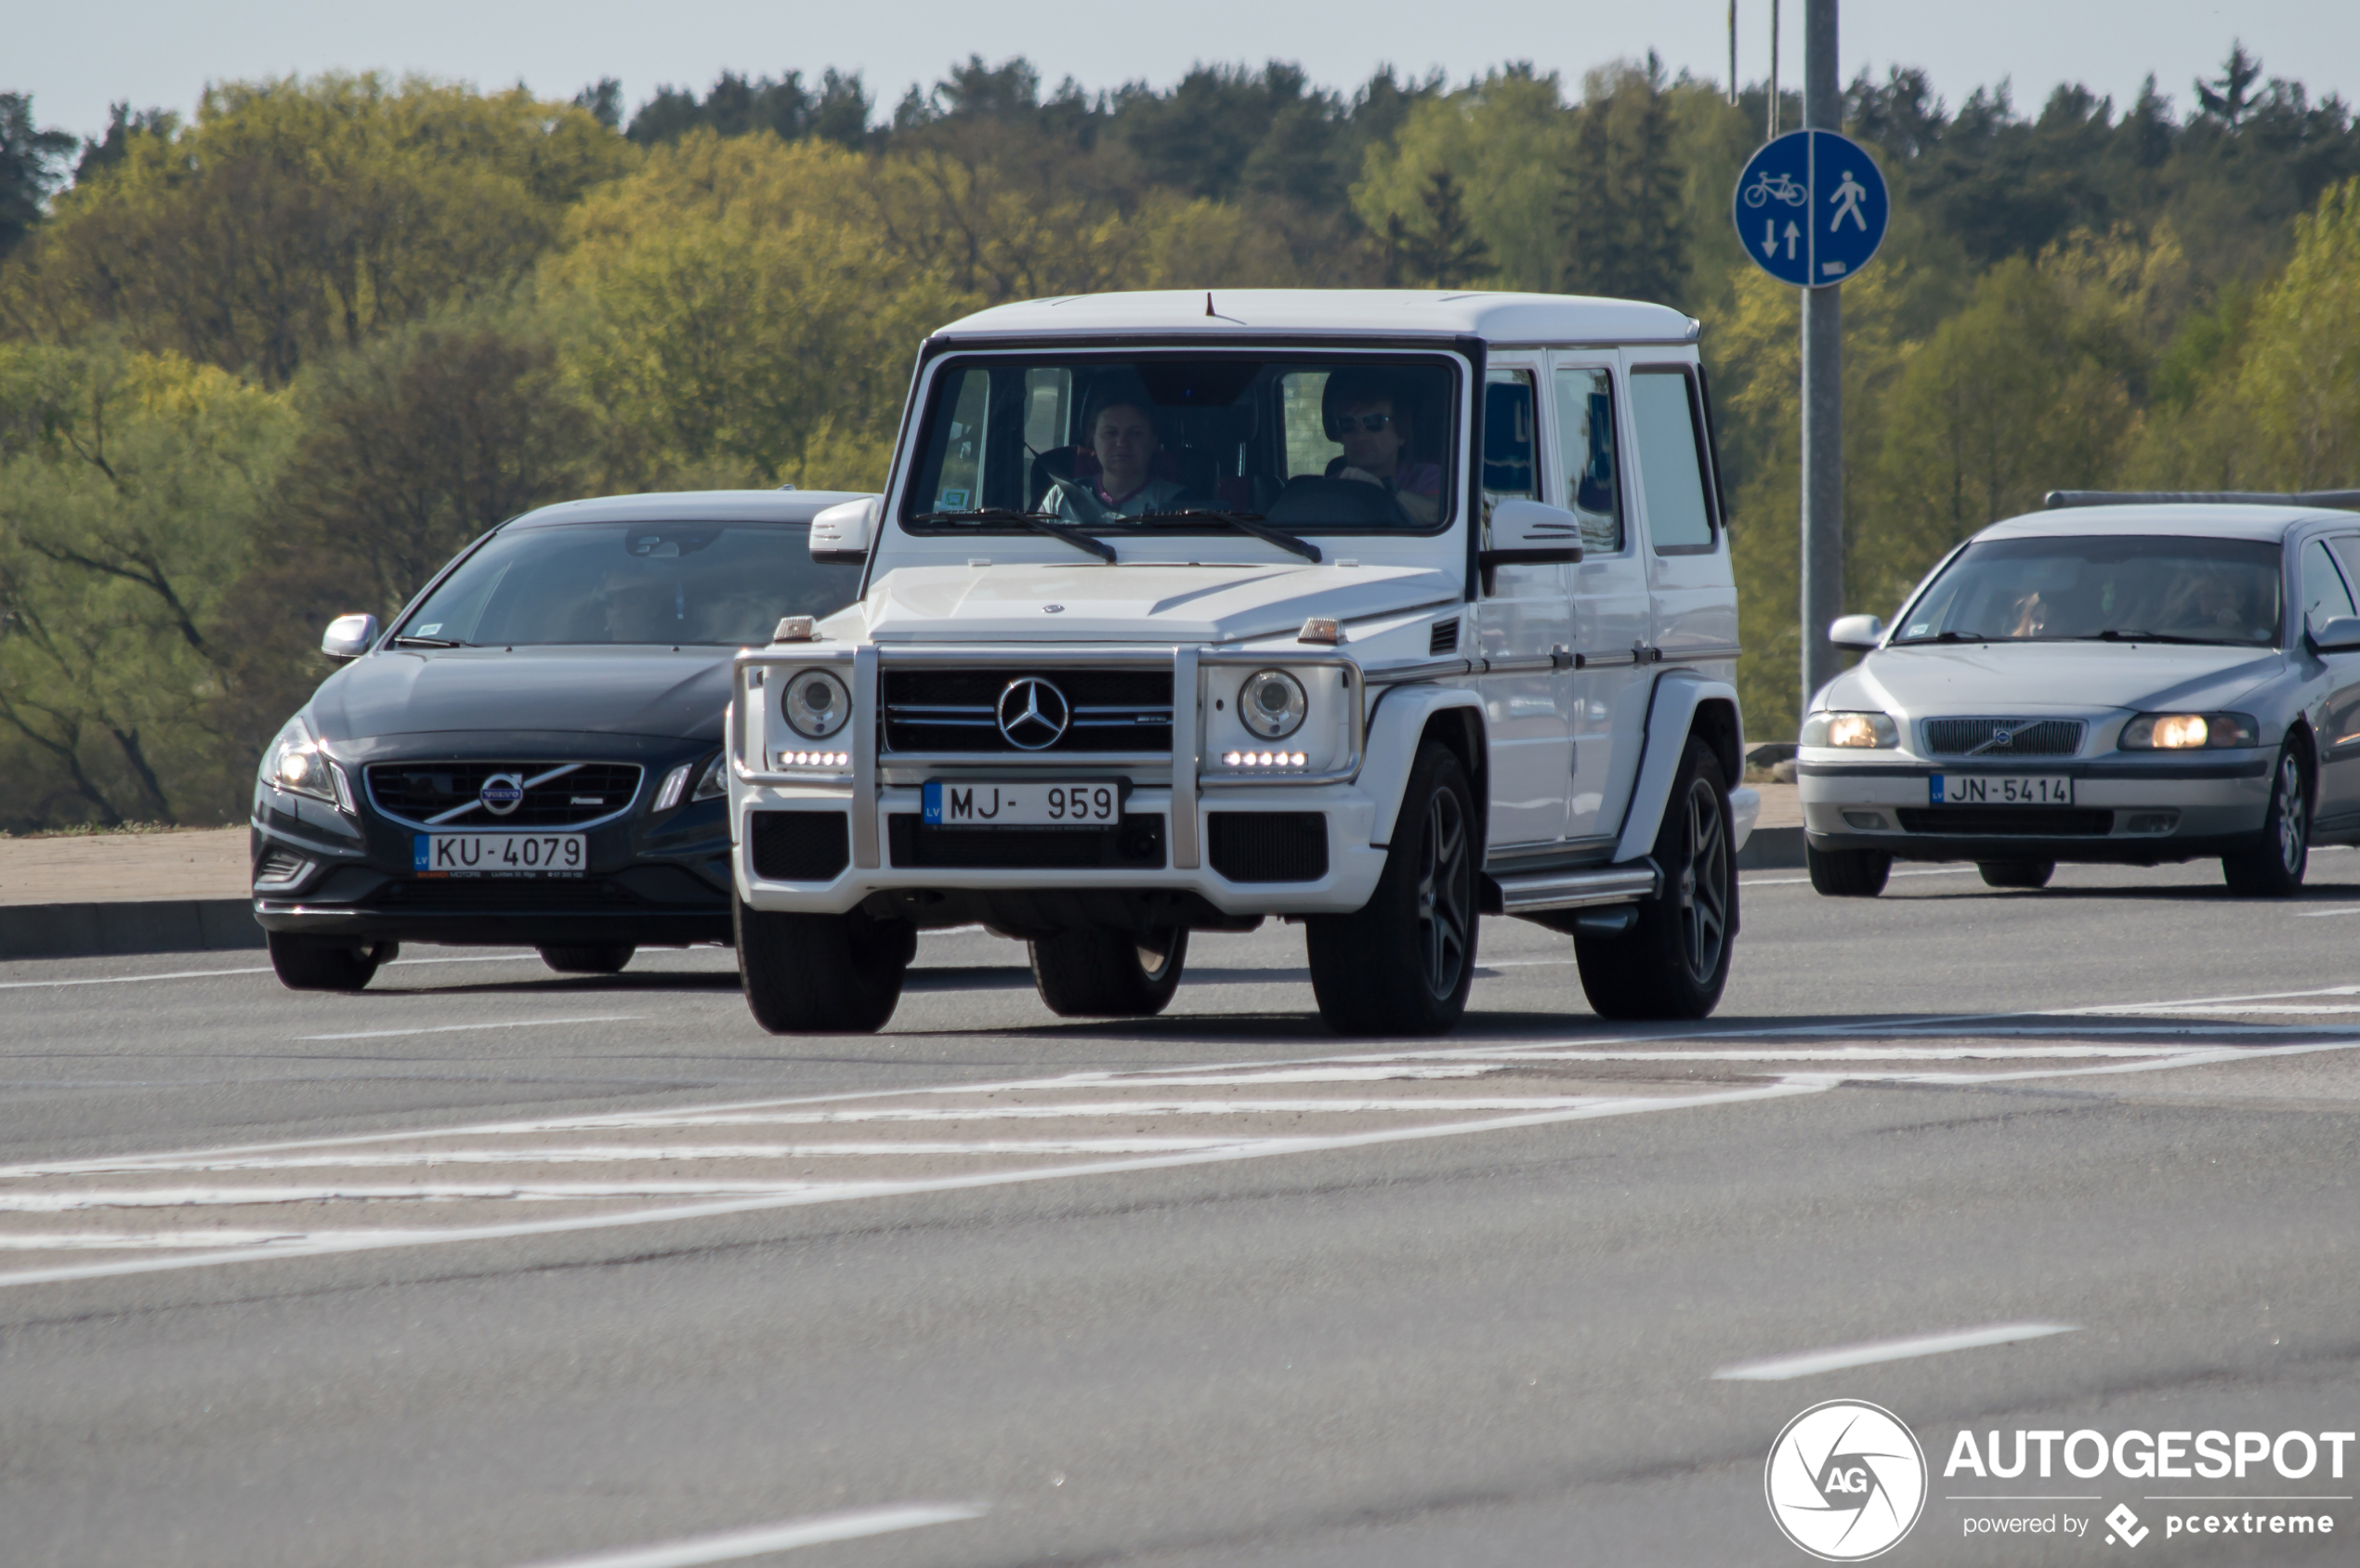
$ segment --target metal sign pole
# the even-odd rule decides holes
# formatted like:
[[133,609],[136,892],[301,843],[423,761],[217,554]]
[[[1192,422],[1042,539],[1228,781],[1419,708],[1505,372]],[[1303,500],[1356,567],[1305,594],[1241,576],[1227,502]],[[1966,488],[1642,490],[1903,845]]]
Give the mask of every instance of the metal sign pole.
[[[1802,511],[1800,578],[1802,709],[1806,711],[1812,695],[1842,669],[1840,656],[1827,638],[1829,623],[1843,612],[1841,284],[1805,287],[1802,302]],[[1803,124],[1806,129],[1841,130],[1842,101],[1838,72],[1838,0],[1806,0]],[[1813,186],[1826,176],[1814,169]]]

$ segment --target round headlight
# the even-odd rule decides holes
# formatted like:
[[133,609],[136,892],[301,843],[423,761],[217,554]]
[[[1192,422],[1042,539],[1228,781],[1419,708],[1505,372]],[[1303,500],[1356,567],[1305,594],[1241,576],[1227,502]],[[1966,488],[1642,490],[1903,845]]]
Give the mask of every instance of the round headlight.
[[1257,672],[1247,678],[1239,691],[1239,716],[1249,729],[1265,739],[1279,739],[1291,734],[1303,725],[1307,710],[1307,700],[1302,685],[1291,674],[1275,669]]
[[851,704],[848,691],[840,678],[821,669],[796,673],[786,684],[782,705],[786,720],[798,734],[816,739],[830,737],[844,727],[850,716]]

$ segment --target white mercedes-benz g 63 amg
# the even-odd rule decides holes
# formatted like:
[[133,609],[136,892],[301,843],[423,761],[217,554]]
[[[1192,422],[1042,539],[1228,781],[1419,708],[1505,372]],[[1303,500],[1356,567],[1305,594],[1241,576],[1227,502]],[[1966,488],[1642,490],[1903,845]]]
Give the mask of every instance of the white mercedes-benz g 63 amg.
[[1481,914],[1514,914],[1570,934],[1590,1003],[1608,1017],[1699,1018],[1718,1002],[1738,923],[1735,855],[1752,821],[1736,694],[1737,605],[1694,320],[1659,306],[1540,294],[1223,291],[1077,296],[996,307],[954,322],[924,342],[885,494],[820,513],[810,533],[815,555],[866,563],[861,602],[832,617],[782,621],[770,646],[738,655],[728,745],[740,968],[754,1016],[774,1032],[872,1031],[890,1018],[920,930],[974,922],[1028,942],[1042,999],[1063,1015],[1149,1015],[1173,997],[1191,931],[1242,932],[1275,915],[1304,923],[1318,1007],[1333,1028],[1363,1035],[1428,1034],[1451,1028],[1468,1002]]

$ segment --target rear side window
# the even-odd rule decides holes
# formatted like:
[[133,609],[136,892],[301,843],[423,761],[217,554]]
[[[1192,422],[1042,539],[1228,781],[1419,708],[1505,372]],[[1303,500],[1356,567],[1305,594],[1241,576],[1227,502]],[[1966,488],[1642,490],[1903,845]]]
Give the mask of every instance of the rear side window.
[[1634,368],[1630,379],[1640,472],[1651,541],[1659,555],[1706,553],[1714,548],[1715,533],[1700,405],[1692,377],[1685,366]]
[[1555,372],[1555,409],[1559,437],[1559,454],[1567,471],[1567,506],[1578,515],[1586,554],[1618,554],[1623,546],[1619,478],[1610,372],[1602,367],[1566,367]]

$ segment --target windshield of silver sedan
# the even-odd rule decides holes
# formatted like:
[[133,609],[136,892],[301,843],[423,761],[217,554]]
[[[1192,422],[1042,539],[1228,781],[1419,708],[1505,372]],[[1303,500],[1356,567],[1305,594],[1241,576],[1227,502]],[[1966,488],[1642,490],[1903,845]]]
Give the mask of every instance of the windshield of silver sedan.
[[1298,554],[1316,555],[1292,536],[1306,532],[1434,532],[1453,518],[1456,365],[1436,355],[1173,351],[1139,354],[1013,354],[952,358],[936,369],[919,425],[916,473],[900,509],[902,525],[918,533],[1038,531],[1096,536],[1165,532],[1253,534]]
[[2282,622],[2280,550],[2275,542],[2177,536],[2091,536],[1982,541],[1960,552],[1907,613],[1892,642],[2104,641],[2183,643],[2260,647],[2276,645]]

